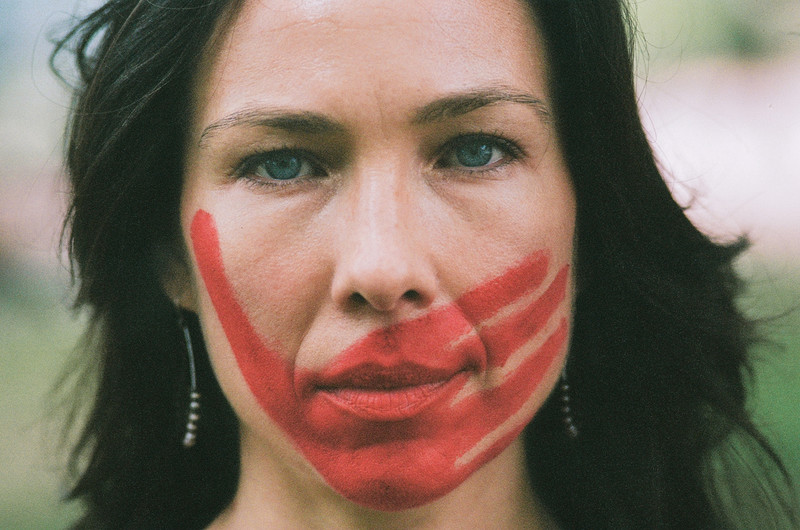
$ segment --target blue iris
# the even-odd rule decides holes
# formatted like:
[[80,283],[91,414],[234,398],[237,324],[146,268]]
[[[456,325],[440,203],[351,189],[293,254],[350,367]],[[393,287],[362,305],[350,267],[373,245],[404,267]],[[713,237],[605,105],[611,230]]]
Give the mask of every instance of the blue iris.
[[270,154],[261,161],[261,163],[269,177],[278,180],[287,180],[297,178],[300,174],[303,163],[302,159],[294,153],[287,151],[277,151]]
[[464,142],[456,148],[455,155],[458,163],[466,167],[478,167],[487,165],[491,161],[494,147],[484,139],[471,139]]

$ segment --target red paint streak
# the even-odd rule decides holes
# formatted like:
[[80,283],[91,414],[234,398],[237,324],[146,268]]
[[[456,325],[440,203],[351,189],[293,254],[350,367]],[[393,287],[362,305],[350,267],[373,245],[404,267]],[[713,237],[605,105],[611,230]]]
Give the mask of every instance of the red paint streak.
[[537,252],[500,276],[492,279],[474,288],[460,297],[456,303],[471,322],[480,322],[490,317],[500,309],[536,289],[546,277],[549,260],[544,252]]
[[[422,317],[375,330],[342,352],[329,366],[319,372],[294,370],[275,345],[268,345],[251,324],[225,274],[216,227],[210,214],[200,209],[192,222],[191,236],[199,271],[247,384],[262,407],[331,486],[351,501],[374,509],[399,510],[426,504],[451,491],[482,465],[504,450],[526,425],[530,416],[502,432],[496,431],[525,404],[553,363],[566,348],[568,337],[567,318],[559,318],[558,328],[499,385],[482,389],[451,406],[451,399],[471,376],[479,381],[488,366],[501,366],[513,352],[539,332],[564,304],[569,266],[563,266],[543,294],[519,312],[482,331],[479,340],[456,340],[504,307],[536,289],[547,277],[549,256],[540,251],[500,276],[475,287],[452,304],[431,311]],[[476,457],[457,467],[456,462],[494,431],[502,436],[476,453]],[[389,409],[403,399],[396,412]]]
[[504,365],[510,355],[543,328],[565,297],[567,284],[569,277],[567,268],[562,268],[544,293],[524,309],[491,327],[485,328],[482,332],[482,338],[487,344],[491,344],[490,359],[489,363],[491,367],[499,367]]

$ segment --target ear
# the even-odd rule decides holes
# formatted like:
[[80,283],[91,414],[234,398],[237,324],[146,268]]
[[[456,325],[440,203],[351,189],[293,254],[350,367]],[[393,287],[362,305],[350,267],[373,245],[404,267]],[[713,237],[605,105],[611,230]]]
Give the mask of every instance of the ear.
[[163,290],[176,307],[197,313],[197,298],[195,284],[189,263],[189,257],[172,246],[169,250],[163,249],[157,261],[159,265],[159,278]]

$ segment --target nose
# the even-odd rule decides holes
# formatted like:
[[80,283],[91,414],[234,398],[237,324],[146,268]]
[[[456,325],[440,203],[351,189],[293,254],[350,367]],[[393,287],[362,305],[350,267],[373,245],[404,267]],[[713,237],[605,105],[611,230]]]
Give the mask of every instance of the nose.
[[369,307],[380,312],[393,312],[411,308],[423,308],[429,306],[435,298],[436,278],[426,234],[420,225],[421,213],[418,199],[400,168],[388,168],[384,170],[374,170],[353,178],[345,196],[339,216],[342,221],[338,225],[338,256],[332,284],[333,300],[342,307],[352,308]]

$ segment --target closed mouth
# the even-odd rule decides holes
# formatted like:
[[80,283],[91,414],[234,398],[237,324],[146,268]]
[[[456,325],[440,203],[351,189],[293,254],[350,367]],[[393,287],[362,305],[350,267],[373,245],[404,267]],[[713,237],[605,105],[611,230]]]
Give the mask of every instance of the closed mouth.
[[373,364],[360,365],[326,381],[318,381],[313,392],[325,397],[327,401],[341,410],[368,421],[398,421],[410,418],[459,389],[468,377],[468,370],[456,371],[430,368],[411,363],[402,363],[394,366],[381,366]]
[[[481,341],[459,341],[461,337],[467,336],[473,328],[457,307],[445,306],[414,320],[404,321],[374,330],[348,347],[327,365],[318,370],[296,370],[295,375],[295,390],[299,398],[311,405],[312,416],[326,425],[333,417],[323,421],[327,411],[342,413],[352,418],[376,422],[408,419],[447,397],[452,397],[466,384],[469,377],[485,372],[488,355]],[[319,409],[313,402],[323,406]]]

